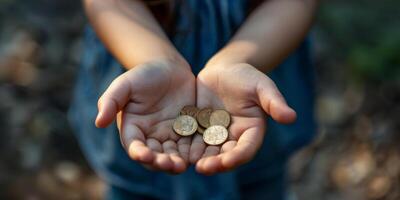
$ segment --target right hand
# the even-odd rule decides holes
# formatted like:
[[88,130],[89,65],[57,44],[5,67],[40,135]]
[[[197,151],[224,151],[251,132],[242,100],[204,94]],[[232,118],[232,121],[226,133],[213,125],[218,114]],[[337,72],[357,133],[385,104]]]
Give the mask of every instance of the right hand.
[[199,74],[197,78],[197,106],[201,108],[207,107],[215,109],[226,109],[231,115],[231,123],[229,127],[229,137],[227,142],[220,146],[208,146],[204,143],[201,135],[194,135],[190,153],[190,162],[196,165],[196,170],[200,173],[208,175],[224,172],[234,169],[248,162],[255,156],[262,144],[266,128],[266,117],[269,116],[277,122],[286,124],[296,121],[296,112],[288,106],[285,100],[272,80],[267,76],[251,65],[246,63],[237,63],[233,64],[215,65],[205,67]]
[[138,65],[116,78],[100,98],[98,102],[98,107],[99,111],[95,122],[97,127],[107,127],[117,116],[117,124],[119,131],[122,144],[129,156],[133,159],[151,168],[172,173],[181,173],[188,167],[189,153],[191,137],[182,137],[173,132],[172,125],[174,120],[177,116],[181,108],[186,105],[195,105],[195,78],[187,63],[183,62],[175,62],[162,60]]

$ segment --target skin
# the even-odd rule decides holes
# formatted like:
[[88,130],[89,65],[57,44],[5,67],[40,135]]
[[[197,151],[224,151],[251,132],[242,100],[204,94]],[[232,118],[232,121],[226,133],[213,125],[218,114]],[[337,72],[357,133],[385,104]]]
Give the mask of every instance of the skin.
[[96,121],[96,127],[107,127],[118,113],[117,123],[120,134],[121,142],[130,157],[135,160],[144,164],[149,168],[174,173],[182,173],[187,167],[191,138],[189,137],[182,137],[174,133],[171,127],[174,120],[182,107],[186,105],[193,105],[195,102],[195,78],[188,67],[180,66],[168,61],[161,61],[142,64],[126,72],[113,81],[109,87],[100,98],[98,104],[99,112]]
[[113,82],[99,99],[98,104],[99,112],[95,123],[98,128],[107,127],[116,117],[120,134],[121,142],[131,159],[137,161],[150,169],[163,171],[171,173],[182,173],[188,166],[188,156],[191,142],[191,138],[183,138],[173,133],[171,128],[173,120],[184,105],[195,105],[195,78],[189,66],[168,39],[150,12],[141,1],[127,0],[83,0],[85,10],[94,29],[99,37],[113,55],[128,71],[117,78]]
[[[265,118],[270,117],[281,123],[290,123],[296,120],[296,112],[288,106],[272,80],[265,75],[285,59],[300,43],[310,28],[317,3],[316,0],[269,0],[260,5],[248,18],[228,44],[214,55],[196,78],[192,74],[190,67],[169,41],[154,18],[141,1],[129,0],[84,0],[86,12],[97,34],[113,55],[128,71],[117,78],[102,95],[98,102],[99,111],[96,121],[97,127],[107,127],[116,117],[122,143],[131,158],[152,169],[181,174],[191,164],[195,164],[197,172],[208,175],[233,169],[251,160],[261,146],[266,129]],[[221,146],[206,146],[200,136],[190,137],[180,137],[171,130],[173,120],[184,105],[196,105],[200,107],[224,108],[232,114],[229,141]]]
[[232,122],[229,128],[229,136],[228,141],[221,146],[207,146],[203,141],[201,135],[196,135],[193,139],[190,158],[191,163],[196,164],[196,170],[201,173],[209,175],[219,172],[230,170],[251,160],[261,146],[266,128],[265,120],[268,115],[278,122],[285,123],[289,123],[294,121],[296,117],[296,112],[289,107],[271,79],[251,65],[244,63],[240,63],[224,67],[219,67],[209,68],[202,70],[197,79],[197,103],[199,107],[210,107],[215,109],[222,108],[226,109],[231,115]]
[[199,135],[194,137],[191,148],[190,162],[196,165],[197,172],[208,175],[231,170],[251,160],[255,155],[262,144],[266,128],[265,117],[272,117],[276,122],[287,124],[296,121],[296,112],[287,105],[283,97],[274,83],[265,73],[270,71],[280,63],[297,47],[304,38],[312,24],[313,14],[317,6],[317,0],[271,0],[265,2],[256,9],[249,17],[229,43],[209,60],[207,64],[197,77],[197,105],[201,107],[224,108],[232,115],[232,122],[229,128],[230,136],[229,141],[221,146],[206,146]]

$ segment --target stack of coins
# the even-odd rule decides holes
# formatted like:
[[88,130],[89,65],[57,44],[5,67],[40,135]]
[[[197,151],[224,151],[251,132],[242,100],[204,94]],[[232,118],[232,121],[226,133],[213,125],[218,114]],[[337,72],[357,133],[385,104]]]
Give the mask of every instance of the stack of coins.
[[189,136],[195,134],[196,132],[203,135],[203,141],[209,145],[220,145],[224,143],[228,138],[228,128],[230,124],[231,120],[230,114],[226,110],[220,109],[214,110],[210,108],[206,108],[200,109],[194,106],[186,106],[182,108],[179,116],[175,120],[173,126],[173,130],[178,134],[182,136]]

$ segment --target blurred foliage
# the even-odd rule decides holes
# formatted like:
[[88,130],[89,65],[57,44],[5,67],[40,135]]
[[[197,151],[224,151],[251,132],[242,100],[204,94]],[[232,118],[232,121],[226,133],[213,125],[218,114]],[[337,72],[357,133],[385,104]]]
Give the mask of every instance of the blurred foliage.
[[327,41],[331,43],[332,52],[331,59],[342,59],[349,68],[349,74],[354,78],[364,81],[375,81],[400,80],[400,16],[399,12],[400,2],[395,0],[389,0],[375,1],[367,0],[351,1],[338,0],[334,1],[323,1],[318,19],[318,24],[320,28],[328,38]]

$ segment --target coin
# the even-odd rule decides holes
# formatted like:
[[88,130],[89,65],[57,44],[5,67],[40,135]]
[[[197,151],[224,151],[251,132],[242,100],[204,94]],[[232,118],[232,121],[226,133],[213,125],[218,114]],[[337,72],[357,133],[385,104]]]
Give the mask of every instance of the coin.
[[188,105],[190,106],[185,106],[181,109],[180,114],[181,115],[188,115],[194,117],[195,119],[197,115],[199,111],[199,109],[197,107],[193,106],[192,106]]
[[210,108],[204,108],[200,110],[197,115],[197,120],[199,124],[205,128],[208,128],[210,125],[210,116],[213,110]]
[[203,127],[199,126],[198,125],[197,131],[199,134],[203,134],[205,130]]
[[227,111],[220,109],[219,110],[215,110],[211,113],[210,118],[210,124],[211,126],[216,125],[220,125],[225,127],[226,129],[229,126],[230,122],[230,115]]
[[197,129],[198,125],[196,119],[188,115],[181,115],[175,119],[173,126],[173,130],[178,134],[182,136],[189,136],[195,133]]
[[203,134],[203,138],[204,142],[210,145],[219,145],[223,143],[227,140],[228,136],[228,132],[226,128],[224,126],[216,125],[215,126],[211,126],[205,130]]

